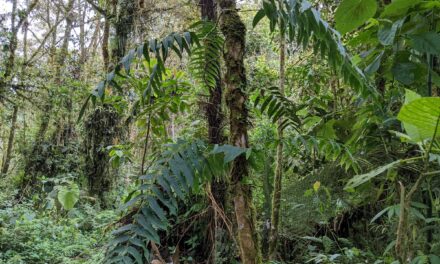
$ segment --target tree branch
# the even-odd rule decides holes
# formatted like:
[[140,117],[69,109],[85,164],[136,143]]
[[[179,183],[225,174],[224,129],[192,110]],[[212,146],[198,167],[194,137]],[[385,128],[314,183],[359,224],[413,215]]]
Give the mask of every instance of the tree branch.
[[101,14],[106,17],[110,17],[109,16],[107,12],[108,11],[100,7],[93,2],[93,0],[86,0],[95,10]]

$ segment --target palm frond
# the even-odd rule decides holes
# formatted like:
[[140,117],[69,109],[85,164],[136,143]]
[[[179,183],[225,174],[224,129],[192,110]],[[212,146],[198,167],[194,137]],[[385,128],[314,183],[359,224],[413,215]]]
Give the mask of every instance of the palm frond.
[[226,172],[227,164],[240,155],[244,154],[247,150],[229,145],[217,146],[212,147],[199,140],[192,142],[180,140],[176,143],[167,145],[165,150],[160,156],[150,171],[145,175],[140,176],[139,180],[143,181],[136,191],[132,193],[131,198],[121,209],[131,208],[133,212],[128,214],[129,223],[122,226],[113,232],[114,238],[109,244],[109,248],[107,252],[106,263],[135,263],[142,264],[146,260],[151,261],[150,243],[160,244],[160,232],[167,232],[171,225],[170,219],[176,217],[178,212],[178,204],[185,201],[190,194],[202,189],[203,185],[222,172]]
[[192,27],[195,31],[200,44],[201,45],[194,46],[191,52],[191,58],[189,68],[193,75],[202,87],[208,90],[215,87],[220,78],[220,60],[222,56],[223,44],[223,38],[217,26],[212,22],[206,21],[202,21],[193,25]]
[[365,97],[373,97],[377,95],[375,89],[360,69],[353,64],[350,56],[342,43],[340,34],[321,18],[319,11],[312,7],[311,3],[305,0],[283,0],[279,1],[271,0],[263,0],[263,7],[256,13],[253,24],[255,27],[262,18],[267,17],[270,22],[270,29],[272,32],[279,28],[282,34],[286,34],[290,42],[295,42],[305,48],[311,45],[315,53],[319,54],[328,61],[331,66],[341,75],[344,80]]
[[280,125],[280,129],[284,129],[289,126],[294,127],[292,128],[297,129],[301,126],[301,121],[296,113],[301,107],[296,106],[293,102],[280,93],[278,87],[269,87],[271,88],[264,89],[260,91],[260,95],[257,96],[254,102],[255,107],[259,108],[262,113],[266,113],[273,123],[276,123],[279,119],[283,117],[283,120]]

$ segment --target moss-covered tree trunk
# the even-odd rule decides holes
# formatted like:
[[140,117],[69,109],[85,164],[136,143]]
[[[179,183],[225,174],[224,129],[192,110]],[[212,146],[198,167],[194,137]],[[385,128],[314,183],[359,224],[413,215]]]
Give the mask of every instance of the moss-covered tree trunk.
[[[274,186],[272,206],[271,224],[269,242],[269,257],[271,260],[275,260],[278,241],[279,226],[280,218],[281,195],[282,187],[283,165],[283,130],[281,129],[281,125],[283,121],[281,117],[278,123],[278,138],[276,162],[276,167],[274,181]],[[282,95],[284,95],[285,73],[285,41],[284,36],[281,36],[280,43],[280,85],[279,90]]]
[[[87,176],[90,194],[99,198],[102,206],[107,207],[107,202],[104,195],[110,191],[116,177],[117,172],[111,170],[110,166],[108,153],[106,147],[112,145],[117,141],[123,141],[124,137],[124,131],[121,125],[122,116],[110,104],[106,104],[101,107],[96,109],[90,115],[85,122],[86,133],[85,148],[85,156],[86,160],[85,173]],[[102,53],[105,71],[111,71],[125,55],[129,37],[133,29],[136,4],[134,0],[107,0],[105,6],[105,10],[102,10],[98,7],[93,7],[106,17],[103,31],[102,48]],[[109,39],[111,32],[114,32],[111,42]],[[111,26],[114,30],[109,30]],[[96,120],[102,120],[97,123]],[[111,44],[109,49],[109,41]]]
[[[208,259],[209,263],[230,263],[232,254],[226,249],[230,248],[224,245],[232,243],[231,242],[224,220],[219,216],[218,209],[226,212],[227,202],[227,196],[228,188],[226,179],[221,178],[219,179],[213,179],[210,185],[211,191],[215,201],[216,205],[210,207],[209,222],[209,237],[208,242],[205,246],[205,255]],[[225,140],[222,127],[224,117],[222,111],[222,102],[223,90],[220,76],[218,76],[215,87],[211,87],[209,91],[209,98],[205,108],[208,127],[208,140],[210,144],[223,144]],[[201,16],[202,20],[210,21],[216,24],[217,18],[217,6],[214,0],[200,0]],[[219,61],[216,62],[220,65]],[[217,209],[217,206],[221,207]]]
[[119,114],[109,105],[105,105],[102,107],[96,108],[86,119],[84,124],[85,128],[85,175],[87,175],[88,185],[90,194],[99,198],[102,206],[105,207],[107,206],[105,194],[111,190],[113,179],[114,178],[110,171],[108,152],[106,147],[113,144],[114,139],[118,137],[120,118]]
[[12,31],[10,36],[8,48],[9,48],[9,52],[8,57],[6,61],[5,70],[3,78],[5,79],[9,77],[12,73],[14,67],[15,61],[15,54],[17,46],[17,37],[18,29],[16,29],[15,18],[16,18],[17,8],[17,0],[13,0],[12,2],[11,23],[11,31]]
[[136,1],[132,0],[121,0],[119,1],[115,1],[116,5],[113,10],[113,15],[116,16],[114,20],[113,26],[115,31],[114,37],[112,45],[112,60],[115,65],[124,57],[126,52],[128,41],[129,36],[132,32],[134,24],[135,11],[137,6]]
[[[103,31],[102,44],[101,46],[102,50],[102,54],[104,65],[104,71],[108,71],[109,67],[110,58],[108,45],[110,32],[110,20],[108,16],[105,16],[104,27]],[[107,0],[106,3],[107,10],[109,10],[110,5],[109,2],[111,0]]]
[[12,156],[12,152],[16,128],[16,124],[18,112],[18,106],[14,104],[13,109],[10,131],[8,139],[7,149],[4,158],[1,172],[5,175],[8,171],[9,167]]
[[[218,0],[221,12],[221,19],[220,23],[221,29],[225,37],[225,46],[224,57],[226,68],[226,73],[224,74],[225,90],[225,97],[227,105],[229,109],[230,133],[230,142],[235,146],[244,148],[248,148],[248,110],[246,106],[247,99],[246,90],[246,79],[244,63],[246,29],[237,12],[235,0]],[[234,161],[231,168],[232,194],[237,227],[236,228],[240,251],[240,256],[243,264],[252,264],[261,262],[261,255],[255,226],[251,186],[245,183],[245,179],[249,176],[247,159],[243,154]]]

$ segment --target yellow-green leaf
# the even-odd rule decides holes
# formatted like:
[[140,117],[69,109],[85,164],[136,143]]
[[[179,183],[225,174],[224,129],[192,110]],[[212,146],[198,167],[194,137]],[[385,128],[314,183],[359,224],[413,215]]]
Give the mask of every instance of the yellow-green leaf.
[[[407,133],[414,141],[419,142],[424,140],[433,138],[435,133],[435,137],[440,137],[440,132],[437,126],[437,122],[440,116],[440,98],[436,97],[423,97],[425,98],[416,99],[404,105],[401,109],[399,113],[397,118],[402,122],[405,129]],[[437,128],[437,134],[436,131],[436,126]]]
[[318,191],[321,185],[320,181],[316,181],[313,185],[313,189],[316,193]]
[[79,189],[78,185],[74,184],[73,184],[69,186],[64,186],[60,188],[59,192],[57,197],[59,202],[60,202],[64,209],[69,210],[73,209],[73,208],[79,199]]

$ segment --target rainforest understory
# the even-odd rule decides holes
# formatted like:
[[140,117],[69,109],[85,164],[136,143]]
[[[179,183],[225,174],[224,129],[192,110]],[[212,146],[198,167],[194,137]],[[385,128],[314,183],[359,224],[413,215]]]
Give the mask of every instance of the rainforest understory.
[[0,0],[0,264],[112,264],[289,264],[317,263],[330,264],[440,264],[440,0]]

